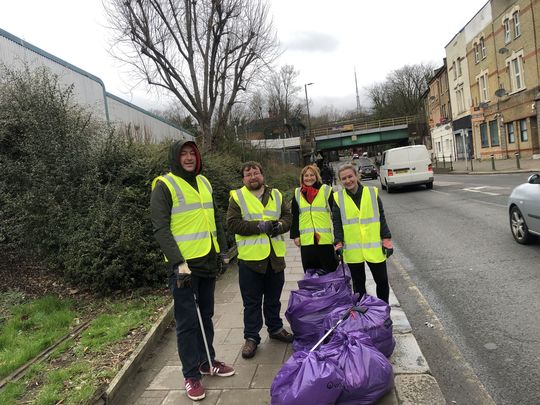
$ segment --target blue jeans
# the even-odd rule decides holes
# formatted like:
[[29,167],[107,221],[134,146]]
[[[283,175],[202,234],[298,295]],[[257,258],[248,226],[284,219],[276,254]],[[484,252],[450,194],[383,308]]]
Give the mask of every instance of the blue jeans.
[[214,312],[214,302],[215,278],[204,278],[192,275],[192,287],[177,288],[176,283],[176,276],[172,275],[169,279],[169,287],[172,292],[174,300],[174,312],[176,324],[177,345],[179,357],[182,364],[182,371],[185,378],[202,378],[199,369],[199,365],[208,361],[194,300],[193,293],[197,293],[199,306],[209,348],[211,359],[214,360],[215,356],[213,345],[214,330],[212,320]]
[[244,308],[244,338],[253,340],[258,344],[261,340],[259,333],[263,325],[263,312],[266,326],[269,334],[274,334],[279,332],[283,328],[283,324],[280,314],[281,305],[280,300],[281,293],[284,285],[284,271],[275,273],[269,264],[265,274],[258,273],[250,269],[241,261],[239,261],[239,282]]

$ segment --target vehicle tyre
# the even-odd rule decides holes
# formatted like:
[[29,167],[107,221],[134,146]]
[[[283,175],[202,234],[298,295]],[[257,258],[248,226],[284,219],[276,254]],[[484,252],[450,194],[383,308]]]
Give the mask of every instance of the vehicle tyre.
[[386,190],[389,194],[394,192],[394,189],[389,186],[390,185],[386,184]]
[[528,228],[521,212],[517,206],[513,206],[510,210],[509,221],[510,219],[510,225],[513,236],[517,243],[523,244],[527,244],[532,242],[535,238],[535,236],[528,232]]
[[426,183],[426,189],[429,189],[427,190],[433,189],[433,181],[431,182]]
[[386,185],[383,184],[382,179],[380,183],[381,184],[381,188],[382,190],[386,190],[387,189]]

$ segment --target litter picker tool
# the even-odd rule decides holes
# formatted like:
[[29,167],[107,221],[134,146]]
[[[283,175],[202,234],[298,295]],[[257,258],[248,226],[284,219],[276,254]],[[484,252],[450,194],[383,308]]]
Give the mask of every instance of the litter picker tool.
[[200,309],[198,303],[198,298],[195,292],[196,291],[193,291],[193,295],[197,314],[200,327],[203,339],[209,366],[210,375],[214,375],[213,365],[210,354],[207,340],[205,332],[201,314]]

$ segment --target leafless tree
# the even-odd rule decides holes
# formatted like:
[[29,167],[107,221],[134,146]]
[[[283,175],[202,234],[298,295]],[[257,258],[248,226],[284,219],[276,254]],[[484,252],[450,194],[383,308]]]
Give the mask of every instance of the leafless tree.
[[105,0],[110,25],[114,30],[114,55],[134,66],[136,74],[148,83],[168,90],[197,121],[201,132],[203,148],[212,149],[219,141],[237,97],[249,87],[253,79],[279,56],[277,38],[269,14],[269,6],[264,0]]
[[298,110],[298,106],[299,104],[296,96],[301,91],[301,87],[296,85],[296,80],[301,72],[295,70],[293,65],[285,65],[281,67],[279,71],[272,74],[267,84],[267,94],[269,109],[275,115],[285,118],[298,117],[302,110],[303,109]]
[[418,64],[414,65],[406,65],[401,68],[391,72],[387,76],[384,82],[375,84],[367,88],[369,97],[371,100],[374,113],[379,118],[385,118],[417,114],[420,110],[421,106],[421,96],[427,88],[427,82],[433,74],[434,65],[429,64]]

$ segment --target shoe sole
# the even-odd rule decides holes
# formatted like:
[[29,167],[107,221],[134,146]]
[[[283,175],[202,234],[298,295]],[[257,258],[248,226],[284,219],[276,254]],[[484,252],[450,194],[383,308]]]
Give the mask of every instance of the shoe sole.
[[200,396],[192,396],[188,394],[187,393],[186,391],[187,396],[192,400],[197,401],[201,400],[205,398],[205,393],[204,393]]
[[[235,370],[225,373],[214,373],[213,376],[226,377],[227,377],[231,376],[235,374]],[[201,375],[211,375],[210,372],[206,372],[200,371]]]

